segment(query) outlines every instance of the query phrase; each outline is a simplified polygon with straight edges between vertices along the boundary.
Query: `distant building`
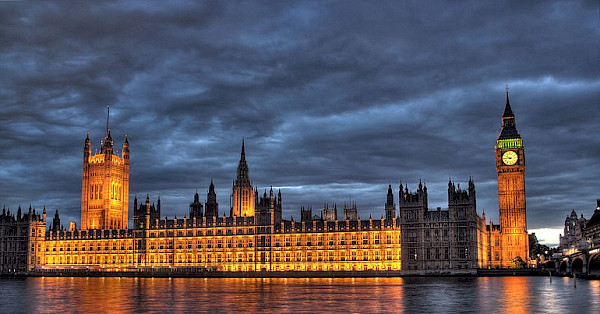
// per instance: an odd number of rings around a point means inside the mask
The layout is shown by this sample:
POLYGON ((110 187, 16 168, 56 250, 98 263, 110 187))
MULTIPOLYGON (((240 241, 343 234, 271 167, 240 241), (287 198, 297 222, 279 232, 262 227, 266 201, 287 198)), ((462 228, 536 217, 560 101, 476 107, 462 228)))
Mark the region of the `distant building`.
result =
POLYGON ((566 219, 563 234, 559 236, 560 246, 559 245, 560 252, 553 256, 556 267, 560 273, 564 274, 587 275, 600 276, 600 199, 598 199, 596 208, 591 218, 587 221, 582 214, 579 218, 574 209, 566 219))
POLYGON ((600 199, 597 199, 597 206, 592 216, 589 221, 587 221, 584 231, 586 237, 589 245, 589 250, 596 250, 596 253, 600 255, 600 251, 597 249, 600 249, 600 199))
POLYGON ((580 219, 576 214, 575 210, 572 210, 571 214, 565 218, 563 235, 559 235, 559 247, 563 254, 567 255, 576 250, 585 250, 587 245, 586 240, 585 228, 587 223, 587 222, 582 213, 580 219))
POLYGON ((338 220, 337 213, 337 207, 335 203, 332 208, 329 208, 329 205, 327 204, 326 203, 322 212, 322 220, 330 222, 334 222, 338 220))

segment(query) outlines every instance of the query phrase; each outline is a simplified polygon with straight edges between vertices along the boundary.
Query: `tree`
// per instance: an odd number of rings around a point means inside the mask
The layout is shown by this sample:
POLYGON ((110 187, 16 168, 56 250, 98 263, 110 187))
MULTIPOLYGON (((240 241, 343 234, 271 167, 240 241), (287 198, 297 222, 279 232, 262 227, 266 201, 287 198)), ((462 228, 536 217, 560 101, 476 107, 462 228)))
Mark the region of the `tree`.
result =
POLYGON ((551 250, 548 246, 539 243, 535 233, 531 233, 530 235, 529 233, 529 255, 531 260, 535 260, 538 256, 538 254, 540 255, 544 255, 551 250))
POLYGON ((520 256, 518 256, 514 258, 509 262, 509 268, 514 269, 520 269, 525 268, 526 264, 520 256))

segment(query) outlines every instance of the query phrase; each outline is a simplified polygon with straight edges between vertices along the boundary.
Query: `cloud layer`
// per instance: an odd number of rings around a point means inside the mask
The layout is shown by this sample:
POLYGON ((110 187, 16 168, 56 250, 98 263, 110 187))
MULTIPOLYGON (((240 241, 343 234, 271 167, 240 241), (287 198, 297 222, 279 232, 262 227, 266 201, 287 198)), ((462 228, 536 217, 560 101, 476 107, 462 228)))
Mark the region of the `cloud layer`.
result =
POLYGON ((184 216, 195 190, 206 191, 211 178, 215 180, 221 212, 229 208, 229 193, 239 157, 241 138, 245 138, 251 178, 260 191, 271 186, 282 189, 285 217, 299 217, 299 206, 312 206, 316 212, 326 203, 356 202, 362 217, 381 217, 389 182, 396 190, 401 179, 414 189, 421 178, 429 188, 431 208, 446 207, 446 185, 449 177, 464 184, 471 175, 476 182, 479 210, 497 222, 497 188, 493 150, 505 101, 504 84, 510 84, 511 102, 526 146, 528 223, 530 228, 559 228, 572 208, 590 217, 599 194, 600 150, 596 124, 600 115, 600 40, 597 3, 564 1, 534 3, 514 1, 444 3, 402 2, 307 1, 288 3, 238 1, 155 3, 139 2, 1 3, 0 19, 0 201, 14 209, 19 204, 60 210, 65 220, 79 221, 82 149, 86 131, 90 131, 94 150, 104 135, 107 104, 111 104, 111 130, 118 147, 128 133, 131 146, 131 196, 150 194, 154 200, 159 194, 166 214, 184 216))

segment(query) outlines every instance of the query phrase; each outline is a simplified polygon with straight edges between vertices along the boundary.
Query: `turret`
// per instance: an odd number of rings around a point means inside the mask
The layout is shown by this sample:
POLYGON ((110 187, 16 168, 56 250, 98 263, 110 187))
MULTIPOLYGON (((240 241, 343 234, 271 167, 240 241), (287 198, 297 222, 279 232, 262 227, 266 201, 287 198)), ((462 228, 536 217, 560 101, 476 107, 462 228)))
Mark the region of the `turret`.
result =
POLYGON ((129 165, 130 159, 130 152, 129 147, 128 136, 126 133, 125 138, 125 140, 123 144, 122 157, 124 160, 125 164, 129 165))
POLYGON ((218 205, 216 195, 215 188, 212 178, 211 180, 209 190, 207 194, 207 200, 205 204, 205 216, 208 217, 217 217, 218 215, 218 205))
POLYGON ((110 160, 110 156, 114 154, 114 143, 111 136, 111 131, 109 128, 107 134, 104 139, 103 144, 101 149, 101 153, 106 155, 105 156, 105 160, 110 160))
POLYGON ((448 205, 471 205, 476 206, 475 199, 476 199, 475 192, 475 186, 471 177, 468 184, 468 190, 462 190, 459 183, 456 187, 453 182, 449 180, 448 199, 448 205))
POLYGON ((303 222, 307 222, 312 221, 312 206, 305 209, 302 205, 301 210, 301 221, 303 222))
POLYGON ((86 138, 84 142, 83 157, 83 161, 84 165, 88 163, 89 162, 89 158, 91 155, 91 142, 89 136, 89 131, 87 131, 86 136, 86 138))
POLYGON ((157 199, 157 203, 156 210, 157 215, 160 217, 161 209, 161 205, 160 194, 157 199))
POLYGON ((199 200, 199 195, 196 189, 196 192, 194 196, 194 200, 191 204, 190 202, 189 211, 189 215, 190 219, 191 219, 195 218, 200 219, 204 216, 203 207, 199 200))
POLYGON ((391 184, 388 186, 387 199, 385 205, 385 215, 386 219, 392 219, 396 217, 396 206, 394 202, 394 197, 392 189, 391 184))
POLYGON ((109 105, 107 105, 107 120, 106 131, 103 143, 102 142, 101 153, 106 155, 105 156, 105 160, 110 160, 110 155, 112 155, 114 151, 114 144, 111 135, 111 131, 109 127, 109 123, 110 109, 109 105))
POLYGON ((147 197, 145 203, 145 212, 146 214, 150 214, 150 203, 149 194, 147 194, 147 197))
MULTIPOLYGON (((426 209, 428 206, 428 201, 427 188, 420 182, 418 190, 414 193, 409 192, 408 185, 404 186, 404 191, 400 191, 399 206, 399 210, 405 207, 415 207, 413 206, 421 207, 426 209)), ((402 189, 402 184, 400 186, 402 189)))
POLYGON ((52 223, 52 230, 55 231, 59 231, 60 229, 60 219, 58 210, 56 210, 52 223))

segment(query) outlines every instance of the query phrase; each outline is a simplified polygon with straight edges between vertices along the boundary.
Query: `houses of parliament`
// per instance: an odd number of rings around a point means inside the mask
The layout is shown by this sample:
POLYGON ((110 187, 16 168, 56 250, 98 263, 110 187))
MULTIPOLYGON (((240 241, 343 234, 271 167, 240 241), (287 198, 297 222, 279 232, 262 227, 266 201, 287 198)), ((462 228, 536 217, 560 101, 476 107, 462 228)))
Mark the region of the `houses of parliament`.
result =
POLYGON ((108 127, 99 152, 92 154, 89 133, 84 142, 81 200, 81 228, 62 229, 59 213, 55 212, 51 223, 47 227, 45 207, 41 212, 31 207, 25 212, 19 207, 16 214, 5 208, 0 216, 0 273, 32 273, 53 270, 83 270, 126 271, 150 269, 190 269, 200 271, 243 272, 322 271, 397 271, 401 274, 474 274, 478 269, 508 268, 514 259, 528 260, 528 241, 525 196, 525 159, 523 142, 517 129, 507 92, 501 130, 495 146, 495 159, 498 178, 499 225, 477 214, 475 182, 471 178, 463 185, 448 181, 448 208, 429 209, 427 186, 419 182, 414 192, 403 182, 395 193, 391 185, 382 194, 382 219, 361 219, 355 204, 345 204, 343 208, 325 206, 319 214, 310 207, 300 209, 300 222, 282 218, 282 192, 271 189, 262 193, 252 184, 243 140, 236 177, 231 188, 231 204, 227 215, 220 215, 214 184, 211 180, 204 204, 196 191, 189 206, 189 215, 182 219, 162 219, 160 198, 153 203, 149 196, 141 199, 134 198, 132 228, 128 228, 130 146, 125 136, 120 156, 114 149, 115 145, 108 127))

